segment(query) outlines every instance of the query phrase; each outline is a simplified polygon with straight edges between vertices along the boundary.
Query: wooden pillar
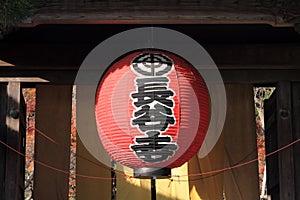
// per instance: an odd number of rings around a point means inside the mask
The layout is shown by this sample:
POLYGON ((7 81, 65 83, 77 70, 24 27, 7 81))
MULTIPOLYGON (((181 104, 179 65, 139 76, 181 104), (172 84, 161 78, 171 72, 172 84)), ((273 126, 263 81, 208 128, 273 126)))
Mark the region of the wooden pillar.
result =
MULTIPOLYGON (((1 97, 1 114, 0 118, 1 130, 1 141, 5 143, 17 151, 23 154, 25 153, 25 108, 24 101, 21 94, 21 84, 18 82, 9 82, 7 86, 1 85, 0 89, 1 97)), ((0 195, 1 199, 9 200, 12 199, 24 199, 24 179, 25 161, 24 157, 18 154, 12 150, 1 145, 1 163, 0 167, 1 185, 1 190, 0 195)))
MULTIPOLYGON (((296 140, 300 138, 300 82, 295 82, 297 83, 293 83, 292 88, 292 107, 293 127, 293 139, 296 140)), ((294 162, 295 170, 294 168, 295 186, 295 192, 296 192, 295 196, 297 200, 300 199, 300 191, 296 188, 300 188, 300 143, 296 143, 298 144, 295 144, 293 149, 294 155, 294 162)))
MULTIPOLYGON (((0 139, 1 141, 6 143, 7 128, 6 127, 6 121, 7 101, 7 85, 1 83, 0 86, 0 139)), ((0 144, 0 199, 4 199, 5 191, 5 168, 6 158, 6 148, 5 146, 0 144)))
MULTIPOLYGON (((299 129, 300 125, 299 121, 300 111, 300 83, 283 82, 279 82, 276 91, 269 100, 265 102, 266 145, 266 153, 269 153, 281 148, 289 144, 300 137, 299 129)), ((299 188, 300 162, 299 156, 300 146, 299 144, 295 144, 294 146, 283 150, 271 156, 267 157, 267 180, 268 194, 275 200, 283 200, 287 199, 292 200, 299 199, 300 194, 296 188, 299 188)))
MULTIPOLYGON (((47 165, 64 171, 69 172, 70 163, 70 148, 71 126, 72 92, 72 86, 37 85, 36 90, 36 125, 35 148, 35 159, 46 164, 47 165), (50 140, 38 132, 40 131, 52 139, 50 140)), ((68 192, 69 174, 54 170, 35 162, 34 181, 34 199, 51 200, 64 200, 68 199, 68 192)))
MULTIPOLYGON (((293 141, 292 120, 292 116, 291 97, 292 99, 291 90, 291 82, 279 82, 277 89, 277 129, 278 149, 292 142, 293 141)), ((291 200, 295 200, 295 190, 294 155, 293 148, 289 148, 278 153, 279 185, 280 199, 283 200, 287 199, 291 200)))

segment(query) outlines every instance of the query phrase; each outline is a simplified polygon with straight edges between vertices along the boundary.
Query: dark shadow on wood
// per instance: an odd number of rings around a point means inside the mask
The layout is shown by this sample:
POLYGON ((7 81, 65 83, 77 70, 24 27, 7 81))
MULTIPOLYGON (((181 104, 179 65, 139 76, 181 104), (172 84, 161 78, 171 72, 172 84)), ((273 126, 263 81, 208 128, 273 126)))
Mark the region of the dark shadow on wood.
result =
MULTIPOLYGON (((6 143, 7 133, 6 119, 7 101, 7 84, 1 83, 0 86, 0 140, 6 143)), ((6 161, 6 147, 0 144, 0 199, 5 199, 5 177, 6 165, 5 167, 6 161)))
MULTIPOLYGON (((0 87, 1 100, 0 111, 0 127, 1 131, 0 136, 1 141, 18 151, 25 154, 25 139, 26 129, 25 124, 26 108, 24 100, 22 95, 21 88, 21 84, 18 82, 10 82, 6 85, 2 84, 0 87)), ((5 147, 1 144, 0 151, 1 155, 0 172, 1 182, 0 195, 1 199, 7 200, 14 199, 19 200, 24 199, 24 190, 25 168, 25 157, 18 154, 10 149, 5 147)))
MULTIPOLYGON (((40 134, 35 135, 35 159, 46 164, 61 170, 69 172, 70 166, 71 115, 72 95, 72 86, 37 85, 36 90, 36 128, 51 138, 55 143, 50 141, 40 134)), ((69 187, 69 174, 54 170, 35 162, 34 179, 34 191, 33 195, 34 199, 51 200, 63 200, 68 199, 69 187)))
MULTIPOLYGON (((300 82, 290 82, 279 82, 276 90, 273 94, 270 99, 265 102, 266 145, 266 152, 267 154, 284 146, 300 138, 300 124, 299 120, 300 116, 300 82)), ((287 199, 300 199, 300 193, 298 189, 300 186, 300 144, 297 143, 292 147, 273 155, 267 157, 267 190, 272 200, 287 199)))

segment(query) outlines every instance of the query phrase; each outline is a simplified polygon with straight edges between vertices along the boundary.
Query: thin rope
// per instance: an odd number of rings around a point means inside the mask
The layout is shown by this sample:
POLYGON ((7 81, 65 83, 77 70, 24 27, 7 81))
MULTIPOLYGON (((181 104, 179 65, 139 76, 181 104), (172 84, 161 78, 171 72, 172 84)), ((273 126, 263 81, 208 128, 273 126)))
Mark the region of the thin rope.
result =
MULTIPOLYGON (((121 173, 119 174, 123 175, 123 177, 117 178, 112 178, 97 176, 85 175, 83 174, 71 173, 68 171, 63 170, 52 166, 45 163, 37 160, 20 152, 7 144, 1 140, 0 139, 0 143, 9 149, 13 151, 19 155, 30 159, 36 163, 43 166, 48 168, 65 174, 74 175, 78 177, 88 178, 91 179, 110 180, 132 178, 137 178, 139 177, 129 176, 125 174, 121 173)), ((258 158, 249 161, 238 164, 228 167, 211 171, 193 174, 179 175, 170 175, 169 178, 178 178, 178 180, 179 181, 189 181, 187 180, 180 180, 179 178, 184 177, 194 177, 208 175, 214 174, 242 167, 258 161, 258 158)), ((265 155, 265 159, 266 158, 284 150, 285 150, 290 147, 299 142, 300 142, 300 138, 276 150, 265 155)), ((101 167, 105 168, 106 167, 98 165, 101 167)), ((57 145, 59 143, 57 143, 53 140, 57 145)))

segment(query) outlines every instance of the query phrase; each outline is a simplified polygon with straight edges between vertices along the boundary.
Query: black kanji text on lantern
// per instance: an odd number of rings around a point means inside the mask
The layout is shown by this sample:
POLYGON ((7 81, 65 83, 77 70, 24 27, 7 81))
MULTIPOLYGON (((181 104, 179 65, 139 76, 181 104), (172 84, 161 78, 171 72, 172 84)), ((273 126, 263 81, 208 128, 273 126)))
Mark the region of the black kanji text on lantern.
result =
POLYGON ((131 126, 137 127, 139 131, 146 136, 135 137, 135 144, 130 146, 130 147, 138 158, 144 162, 152 163, 165 161, 172 157, 178 148, 177 144, 173 142, 171 136, 161 134, 168 130, 169 126, 172 126, 176 124, 176 120, 173 109, 175 105, 174 100, 175 92, 169 88, 170 79, 167 75, 174 69, 173 61, 165 55, 158 53, 143 53, 134 58, 131 63, 131 70, 138 76, 135 80, 136 91, 132 92, 130 96, 133 101, 133 105, 136 109, 133 113, 131 121, 131 126))

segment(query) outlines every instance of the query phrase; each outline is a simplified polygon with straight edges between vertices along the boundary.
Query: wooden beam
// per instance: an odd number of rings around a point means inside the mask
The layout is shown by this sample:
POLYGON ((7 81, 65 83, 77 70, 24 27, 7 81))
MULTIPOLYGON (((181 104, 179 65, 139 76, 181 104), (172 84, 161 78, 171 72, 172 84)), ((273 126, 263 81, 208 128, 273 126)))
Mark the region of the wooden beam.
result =
MULTIPOLYGON (((220 72, 224 82, 227 83, 242 83, 265 84, 275 84, 279 81, 283 81, 287 80, 294 81, 300 81, 300 70, 292 69, 285 69, 282 66, 277 68, 283 68, 281 69, 254 69, 256 70, 242 68, 242 69, 233 69, 227 70, 221 69, 220 72)), ((0 77, 8 77, 13 78, 11 77, 21 78, 32 77, 32 76, 40 78, 47 81, 51 84, 69 85, 73 85, 77 74, 77 70, 24 70, 21 69, 9 70, 0 69, 0 77)), ((95 73, 92 71, 85 72, 90 76, 95 76, 95 73)), ((237 68, 240 66, 235 66, 237 68)))
POLYGON ((0 67, 10 67, 15 66, 2 60, 0 60, 0 67))
MULTIPOLYGON (((69 172, 70 162, 70 150, 71 128, 71 118, 72 86, 37 85, 36 88, 36 131, 41 131, 52 139, 50 140, 40 134, 36 134, 35 139, 35 159, 52 167, 69 172)), ((34 178, 34 199, 52 200, 55 199, 68 199, 69 185, 69 174, 54 170, 42 165, 35 163, 34 178)))
POLYGON ((0 82, 15 82, 30 83, 48 82, 50 82, 41 78, 35 77, 0 77, 0 82))
POLYGON ((279 70, 267 70, 269 69, 253 70, 249 69, 249 70, 242 69, 240 70, 220 70, 221 75, 225 83, 243 83, 264 84, 272 84, 276 83, 280 81, 290 80, 291 81, 295 81, 299 80, 300 70, 283 70, 285 69, 279 70))
MULTIPOLYGON (((93 48, 101 42, 101 39, 107 39, 99 36, 99 42, 83 44, 79 43, 64 44, 46 43, 35 44, 29 43, 16 44, 10 43, 4 43, 0 45, 0 58, 15 65, 12 69, 41 70, 71 70, 78 69, 86 57, 93 48)), ((223 68, 235 66, 236 70, 240 66, 253 66, 257 67, 262 66, 267 66, 272 69, 272 66, 285 66, 300 69, 300 47, 298 43, 290 44, 278 44, 274 43, 272 44, 203 44, 204 49, 205 48, 217 65, 223 68)), ((196 39, 200 44, 202 43, 201 38, 196 39)), ((7 71, 12 68, 6 68, 7 71)))
POLYGON ((19 26, 31 26, 43 24, 103 24, 107 23, 112 24, 116 23, 121 24, 187 24, 195 23, 200 24, 218 24, 222 23, 227 24, 238 24, 242 23, 257 24, 262 23, 277 26, 290 26, 293 24, 284 20, 282 16, 274 13, 274 9, 278 9, 276 4, 269 6, 264 6, 265 2, 252 0, 244 1, 220 1, 216 2, 208 1, 197 1, 193 0, 187 1, 153 1, 149 0, 139 1, 128 0, 116 1, 84 1, 77 0, 76 2, 67 0, 62 2, 51 1, 39 10, 37 10, 31 20, 27 20, 27 23, 20 24, 19 26))
POLYGON ((275 27, 291 27, 295 24, 288 22, 281 23, 277 24, 272 15, 261 15, 262 19, 258 19, 260 15, 254 16, 258 18, 250 17, 245 15, 240 17, 246 17, 243 19, 226 19, 225 15, 213 18, 213 12, 207 16, 190 17, 181 15, 177 19, 173 17, 151 17, 147 19, 121 19, 116 16, 114 16, 109 19, 101 19, 103 17, 98 15, 100 19, 96 19, 97 14, 85 13, 84 16, 74 17, 79 15, 74 13, 72 15, 57 13, 59 19, 55 19, 54 17, 50 17, 42 14, 38 14, 34 16, 34 20, 29 23, 20 23, 16 25, 19 27, 34 27, 40 25, 48 24, 55 25, 64 25, 77 24, 83 25, 106 24, 154 24, 209 24, 226 24, 224 25, 233 24, 247 24, 251 25, 256 24, 267 24, 271 25, 275 27))
MULTIPOLYGON (((292 107, 291 102, 292 98, 291 87, 291 82, 279 82, 277 89, 277 126, 278 136, 277 134, 278 142, 278 148, 280 148, 292 142, 293 142, 292 117, 292 107)), ((294 152, 292 147, 278 153, 279 177, 279 185, 280 199, 296 200, 295 176, 294 165, 294 152)))
POLYGON ((79 44, 72 44, 68 45, 51 43, 52 44, 42 43, 34 44, 30 43, 20 44, 7 44, 5 43, 0 45, 0 58, 6 60, 16 66, 26 66, 27 69, 42 69, 46 66, 51 66, 52 70, 54 66, 65 69, 67 68, 74 67, 78 68, 84 59, 93 48, 93 45, 79 44))
MULTIPOLYGON (((183 27, 177 27, 177 29, 191 36, 201 44, 208 52, 218 67, 225 82, 233 83, 238 82, 248 82, 257 84, 272 83, 285 80, 296 81, 300 81, 300 48, 299 43, 295 42, 284 43, 250 44, 231 41, 231 43, 224 43, 221 38, 214 44, 212 38, 216 38, 218 34, 209 37, 211 32, 216 32, 219 28, 206 27, 209 31, 204 32, 203 37, 199 27, 189 26, 185 32, 183 27), (205 43, 206 39, 210 39, 210 43, 205 43), (197 35, 193 31, 199 33, 197 35)), ((99 28, 92 27, 91 29, 98 34, 93 35, 91 39, 79 39, 80 42, 76 43, 74 37, 65 43, 61 42, 68 36, 69 32, 64 29, 55 26, 54 30, 62 31, 63 35, 62 38, 56 34, 46 42, 40 39, 36 42, 34 38, 31 38, 32 42, 22 41, 27 39, 23 38, 20 43, 8 41, 1 43, 0 48, 0 58, 15 64, 15 67, 0 67, 0 77, 7 78, 21 77, 25 78, 36 77, 40 78, 55 84, 73 84, 78 69, 85 58, 92 49, 100 42, 119 31, 126 30, 124 27, 116 26, 111 26, 107 27, 108 33, 99 32, 99 28)), ((293 34, 280 31, 271 37, 275 40, 282 32, 288 38, 294 35, 293 34)), ((80 26, 73 30, 78 30, 80 34, 84 34, 90 28, 84 28, 80 26)), ((48 30, 53 30, 47 27, 36 33, 44 33, 48 30)), ((251 37, 243 32, 244 37, 251 37)), ((26 32, 24 34, 30 35, 35 34, 26 32)), ((240 29, 235 29, 239 33, 240 29)), ((227 38, 229 33, 225 33, 227 38)), ((266 33, 270 33, 264 29, 266 33)), ((108 66, 101 66, 105 68, 108 66)), ((92 74, 92 72, 86 72, 92 74)))

